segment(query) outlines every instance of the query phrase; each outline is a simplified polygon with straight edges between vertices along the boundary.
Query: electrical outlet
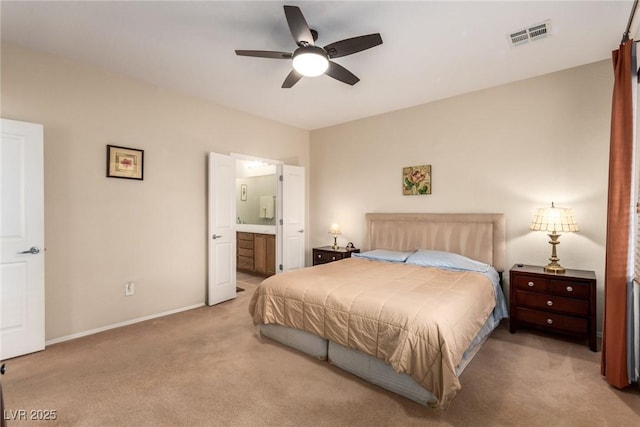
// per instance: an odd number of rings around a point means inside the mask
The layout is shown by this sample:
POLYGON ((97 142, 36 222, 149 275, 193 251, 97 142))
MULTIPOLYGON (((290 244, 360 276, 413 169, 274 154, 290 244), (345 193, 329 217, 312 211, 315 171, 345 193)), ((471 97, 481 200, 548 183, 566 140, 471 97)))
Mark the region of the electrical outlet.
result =
POLYGON ((134 282, 129 282, 125 283, 125 296, 130 296, 134 295, 135 291, 135 286, 134 282))

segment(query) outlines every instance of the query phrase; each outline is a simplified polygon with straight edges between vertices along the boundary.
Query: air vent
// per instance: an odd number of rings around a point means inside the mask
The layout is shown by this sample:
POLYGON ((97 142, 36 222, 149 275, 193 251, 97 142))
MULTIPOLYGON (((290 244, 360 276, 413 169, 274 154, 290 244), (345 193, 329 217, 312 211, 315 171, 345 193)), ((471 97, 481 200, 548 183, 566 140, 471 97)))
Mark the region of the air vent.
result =
POLYGON ((544 22, 530 26, 530 27, 515 31, 507 35, 507 38, 511 47, 520 46, 524 44, 545 38, 551 35, 551 21, 549 20, 544 21, 544 22))

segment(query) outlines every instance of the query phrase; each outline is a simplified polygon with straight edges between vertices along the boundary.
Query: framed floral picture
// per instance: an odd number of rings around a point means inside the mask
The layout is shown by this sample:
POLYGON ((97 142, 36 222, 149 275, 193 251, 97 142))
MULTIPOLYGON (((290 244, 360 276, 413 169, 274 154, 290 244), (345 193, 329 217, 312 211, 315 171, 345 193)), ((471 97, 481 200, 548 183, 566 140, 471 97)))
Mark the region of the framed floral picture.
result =
POLYGON ((403 195, 426 195, 431 194, 431 165, 420 165, 422 166, 403 167, 403 195))
POLYGON ((142 150, 124 147, 109 145, 107 145, 107 177, 143 180, 143 159, 144 151, 142 150))

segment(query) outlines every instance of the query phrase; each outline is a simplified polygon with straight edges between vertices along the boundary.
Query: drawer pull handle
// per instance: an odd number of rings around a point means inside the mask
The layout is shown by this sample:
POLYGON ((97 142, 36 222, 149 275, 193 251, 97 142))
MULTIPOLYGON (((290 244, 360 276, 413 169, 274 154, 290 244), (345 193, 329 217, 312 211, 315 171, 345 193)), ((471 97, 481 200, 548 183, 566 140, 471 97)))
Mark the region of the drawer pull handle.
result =
POLYGON ((534 282, 530 281, 529 283, 528 281, 528 286, 530 287, 534 287, 534 282))
POLYGON ((566 287, 567 292, 571 292, 573 291, 573 287, 569 286, 566 287))
POLYGON ((336 260, 336 257, 334 256, 332 256, 332 260, 336 260))
POLYGON ((549 300, 547 302, 548 307, 549 306, 553 306, 553 301, 549 300))
POLYGON ((551 325, 553 324, 553 320, 550 318, 547 319, 547 324, 551 325))
POLYGON ((322 258, 322 255, 320 254, 317 255, 318 258, 322 258))

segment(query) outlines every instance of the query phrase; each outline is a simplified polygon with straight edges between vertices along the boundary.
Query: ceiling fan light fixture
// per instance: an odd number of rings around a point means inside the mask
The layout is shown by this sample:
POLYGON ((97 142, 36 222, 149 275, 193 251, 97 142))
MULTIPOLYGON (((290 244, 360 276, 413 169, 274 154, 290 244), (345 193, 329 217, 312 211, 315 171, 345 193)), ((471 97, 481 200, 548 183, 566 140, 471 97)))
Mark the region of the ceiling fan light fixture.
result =
POLYGON ((288 73, 280 88, 287 89, 292 87, 305 76, 313 77, 325 74, 329 77, 352 86, 360 80, 357 76, 339 64, 330 60, 339 58, 369 49, 383 43, 380 33, 376 33, 339 40, 323 47, 316 46, 315 43, 318 38, 318 33, 309 27, 299 7, 295 6, 284 5, 285 15, 290 32, 298 48, 292 53, 286 52, 255 50, 236 50, 236 55, 266 58, 292 60, 293 69, 288 73))
POLYGON ((322 48, 311 46, 307 46, 297 49, 293 56, 292 64, 294 69, 299 73, 307 77, 313 77, 321 75, 327 70, 329 63, 327 55, 322 48))

